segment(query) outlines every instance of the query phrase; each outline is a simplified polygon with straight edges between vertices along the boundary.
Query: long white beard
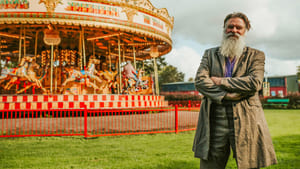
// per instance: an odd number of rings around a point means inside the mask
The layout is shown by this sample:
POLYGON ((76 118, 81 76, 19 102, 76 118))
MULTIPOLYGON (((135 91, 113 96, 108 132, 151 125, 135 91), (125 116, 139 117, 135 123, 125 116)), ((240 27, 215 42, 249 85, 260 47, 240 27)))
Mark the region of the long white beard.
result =
POLYGON ((235 57, 238 58, 242 55, 244 47, 245 47, 245 36, 246 35, 242 36, 236 33, 228 33, 227 35, 224 31, 220 50, 221 54, 226 57, 233 58, 235 57), (230 36, 233 35, 238 36, 238 38, 230 36))

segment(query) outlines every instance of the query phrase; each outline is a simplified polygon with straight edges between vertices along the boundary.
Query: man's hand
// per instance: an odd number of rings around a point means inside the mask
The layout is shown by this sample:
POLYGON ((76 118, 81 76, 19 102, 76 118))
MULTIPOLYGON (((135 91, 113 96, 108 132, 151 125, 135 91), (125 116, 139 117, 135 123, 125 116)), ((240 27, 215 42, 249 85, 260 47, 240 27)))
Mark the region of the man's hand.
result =
POLYGON ((211 77, 211 80, 217 85, 221 85, 221 82, 222 78, 218 77, 211 77))
POLYGON ((238 101, 239 100, 242 98, 242 95, 238 93, 228 93, 224 96, 224 100, 238 101))

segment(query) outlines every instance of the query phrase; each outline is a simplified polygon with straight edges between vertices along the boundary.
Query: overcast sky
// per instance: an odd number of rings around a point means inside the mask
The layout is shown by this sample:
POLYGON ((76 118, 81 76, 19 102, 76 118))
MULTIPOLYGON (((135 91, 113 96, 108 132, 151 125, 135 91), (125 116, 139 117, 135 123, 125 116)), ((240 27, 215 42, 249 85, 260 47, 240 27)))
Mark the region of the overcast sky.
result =
POLYGON ((252 25, 252 27, 247 34, 247 45, 258 49, 264 51, 266 55, 265 76, 290 75, 295 75, 297 71, 297 66, 300 66, 300 0, 209 0, 149 0, 157 8, 166 8, 171 16, 174 16, 174 26, 172 34, 173 48, 171 52, 165 56, 168 63, 176 67, 185 74, 185 82, 190 77, 194 78, 195 74, 200 62, 205 49, 217 46, 221 43, 223 21, 226 15, 233 12, 242 12, 247 15, 252 25))

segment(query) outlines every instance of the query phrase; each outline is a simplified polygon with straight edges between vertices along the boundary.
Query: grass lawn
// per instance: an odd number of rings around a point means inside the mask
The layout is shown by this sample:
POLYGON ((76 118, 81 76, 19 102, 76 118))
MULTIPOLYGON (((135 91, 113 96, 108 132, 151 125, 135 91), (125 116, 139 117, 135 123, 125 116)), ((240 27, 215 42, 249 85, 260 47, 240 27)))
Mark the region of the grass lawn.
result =
MULTIPOLYGON (((87 169, 91 168, 96 169, 188 169, 199 168, 199 160, 193 157, 192 147, 194 131, 175 134, 160 134, 142 135, 122 136, 102 137, 85 139, 82 137, 36 137, 14 138, 0 138, 0 168, 6 169, 11 168, 50 169, 87 169)), ((265 112, 275 147, 279 164, 268 168, 269 169, 300 169, 300 110, 265 110, 265 112)), ((234 159, 230 158, 227 168, 232 169, 236 168, 234 159)))

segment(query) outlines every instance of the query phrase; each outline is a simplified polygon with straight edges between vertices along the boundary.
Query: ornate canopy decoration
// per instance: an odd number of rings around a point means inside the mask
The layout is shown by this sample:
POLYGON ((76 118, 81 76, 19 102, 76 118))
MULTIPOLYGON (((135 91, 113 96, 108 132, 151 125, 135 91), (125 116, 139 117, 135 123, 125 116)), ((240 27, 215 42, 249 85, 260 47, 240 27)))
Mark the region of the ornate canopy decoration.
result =
MULTIPOLYGON (((18 44, 18 40, 12 37, 19 37, 22 29, 27 33, 21 35, 28 37, 28 46, 34 44, 35 36, 43 36, 38 33, 43 32, 50 23, 55 30, 59 30, 62 40, 61 44, 70 48, 74 47, 74 42, 80 39, 79 33, 84 28, 84 37, 88 41, 87 45, 95 43, 96 51, 105 54, 111 47, 111 54, 117 54, 118 38, 121 39, 121 47, 124 51, 126 56, 133 57, 133 50, 137 51, 136 58, 142 60, 151 58, 150 54, 151 46, 157 46, 159 56, 163 55, 171 51, 172 45, 171 34, 173 27, 174 18, 170 16, 165 8, 161 9, 155 8, 149 0, 38 0, 8 0, 0 2, 0 34, 0 38, 4 36, 10 38, 14 45, 9 47, 13 50, 18 50, 18 44), (134 45, 135 49, 132 49, 134 45)), ((32 49, 28 48, 26 53, 33 52, 32 49)))

